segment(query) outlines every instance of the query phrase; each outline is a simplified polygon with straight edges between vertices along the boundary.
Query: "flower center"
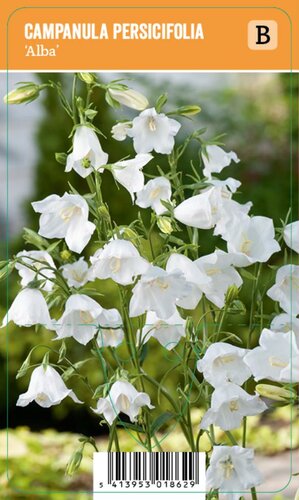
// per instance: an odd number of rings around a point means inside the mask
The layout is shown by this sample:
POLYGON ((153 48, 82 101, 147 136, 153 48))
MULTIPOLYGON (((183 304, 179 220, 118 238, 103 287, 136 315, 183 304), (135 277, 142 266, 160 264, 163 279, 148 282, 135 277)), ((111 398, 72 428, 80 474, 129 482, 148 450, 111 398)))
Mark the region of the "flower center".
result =
POLYGON ((269 362, 272 367, 283 368, 287 367, 288 365, 288 363, 280 359, 275 357, 276 356, 270 356, 269 358, 269 362))
POLYGON ((215 267, 211 268, 206 270, 206 274, 209 276, 214 276, 212 275, 220 274, 220 272, 221 272, 219 268, 215 267))
POLYGON ((87 154, 81 161, 81 165, 82 167, 87 169, 88 168, 91 166, 91 161, 87 154))
POLYGON ((79 207, 75 206, 69 206, 71 207, 66 207, 61 210, 60 215, 61 219, 65 222, 69 222, 71 218, 75 215, 79 215, 81 213, 81 209, 79 207))
POLYGON ((152 200, 157 198, 160 194, 161 190, 162 189, 158 187, 154 189, 153 189, 150 194, 149 196, 152 200))
POLYGON ((46 395, 43 393, 38 393, 35 399, 37 403, 38 402, 43 402, 47 400, 48 399, 46 395))
POLYGON ((110 261, 110 268, 113 273, 117 273, 120 270, 121 266, 121 259, 117 257, 112 257, 110 261))
POLYGON ((71 273, 72 277, 75 281, 82 282, 85 277, 86 273, 85 272, 81 273, 79 271, 73 270, 71 273))
POLYGON ((127 396, 123 394, 121 394, 119 399, 120 405, 121 410, 123 411, 127 411, 130 407, 130 402, 127 396))
POLYGON ((93 319, 93 318, 89 311, 80 311, 79 316, 80 314, 80 321, 84 324, 88 324, 92 323, 93 319))
POLYGON ((152 117, 151 116, 148 120, 148 126, 151 132, 155 132, 157 128, 155 119, 152 117))
POLYGON ((230 400, 229 406, 229 410, 232 412, 238 411, 239 409, 238 401, 236 400, 232 400, 231 402, 230 400))
POLYGON ((234 362, 236 358, 235 355, 231 354, 232 355, 227 355, 219 356, 215 361, 215 365, 219 367, 230 363, 234 362))
POLYGON ((159 278, 156 279, 151 282, 151 284, 158 287, 159 288, 164 290, 168 288, 169 286, 169 284, 163 280, 159 278))
POLYGON ((231 460, 231 458, 228 458, 228 459, 220 463, 223 469, 224 473, 224 478, 226 479, 230 479, 232 475, 234 470, 234 466, 231 460))
POLYGON ((252 241, 248 239, 247 235, 244 235, 243 238, 242 243, 240 247, 240 251, 245 254, 248 255, 249 255, 250 250, 252 242, 252 241))

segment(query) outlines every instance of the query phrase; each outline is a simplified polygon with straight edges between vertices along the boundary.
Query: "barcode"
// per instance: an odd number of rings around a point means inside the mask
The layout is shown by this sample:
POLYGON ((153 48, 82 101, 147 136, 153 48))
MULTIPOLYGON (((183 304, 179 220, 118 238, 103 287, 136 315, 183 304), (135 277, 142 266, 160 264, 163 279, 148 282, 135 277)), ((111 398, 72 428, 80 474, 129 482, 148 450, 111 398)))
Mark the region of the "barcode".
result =
POLYGON ((199 453, 193 452, 155 452, 151 453, 145 452, 108 452, 108 474, 107 481, 109 485, 114 481, 139 481, 146 480, 155 485, 156 481, 192 481, 198 485, 200 480, 199 471, 199 453))
POLYGON ((197 492, 197 500, 205 500, 205 472, 206 468, 204 452, 155 452, 95 452, 93 456, 93 486, 94 500, 98 499, 98 494, 106 492, 138 492, 142 493, 155 492, 168 492, 173 491, 177 493, 176 500, 180 500, 179 492, 186 493, 197 492))

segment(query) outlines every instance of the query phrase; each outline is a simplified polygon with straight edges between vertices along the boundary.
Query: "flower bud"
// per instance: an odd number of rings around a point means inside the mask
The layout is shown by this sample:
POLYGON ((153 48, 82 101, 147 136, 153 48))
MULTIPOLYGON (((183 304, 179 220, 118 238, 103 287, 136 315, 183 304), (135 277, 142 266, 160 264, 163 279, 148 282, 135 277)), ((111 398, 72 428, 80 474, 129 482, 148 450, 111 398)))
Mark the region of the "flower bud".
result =
POLYGON ((143 110, 148 107, 149 103, 146 97, 140 93, 132 89, 121 90, 117 90, 113 88, 109 88, 109 92, 112 98, 120 104, 122 104, 130 108, 137 110, 143 110))
POLYGON ((232 303, 233 301, 237 299, 239 292, 239 290, 237 286, 235 285, 231 285, 228 289, 225 296, 225 304, 228 305, 232 303))
POLYGON ((67 463, 66 470, 66 474, 72 476, 74 473, 79 467, 81 463, 83 456, 83 446, 80 446, 71 456, 69 462, 67 463))
POLYGON ((197 114, 201 112, 201 108, 199 106, 193 105, 189 105, 187 106, 183 106, 177 109, 176 114, 182 115, 185 116, 192 116, 197 114))
POLYGON ((43 249, 44 247, 48 247, 48 242, 37 233, 34 231, 28 228, 24 228, 23 239, 24 237, 25 242, 31 244, 36 247, 40 249, 43 249))
POLYGON ((162 233, 167 234, 171 234, 173 230, 171 222, 171 219, 170 219, 166 217, 158 217, 157 220, 157 224, 162 233))
POLYGON ((87 73, 83 72, 85 73, 79 73, 77 74, 80 80, 84 82, 89 85, 94 83, 96 81, 96 77, 94 73, 90 73, 86 72, 87 73))
POLYGON ((125 238, 131 241, 137 240, 138 239, 138 235, 134 230, 129 227, 125 227, 123 230, 123 234, 125 238))
POLYGON ((277 386, 268 384, 259 384, 256 386, 256 390, 259 395, 273 400, 276 401, 288 401, 293 400, 296 396, 296 395, 292 390, 277 386))
POLYGON ((101 218, 107 221, 111 220, 110 219, 110 215, 108 210, 106 206, 104 204, 99 207, 98 208, 98 212, 101 218))
POLYGON ((60 252, 60 257, 63 259, 61 260, 67 261, 69 260, 72 254, 67 250, 66 249, 60 252))
POLYGON ((8 104, 18 104, 30 102, 36 99, 39 95, 40 87, 37 85, 33 83, 29 83, 24 85, 23 85, 16 89, 11 91, 6 95, 4 97, 4 102, 8 104))
POLYGON ((13 270, 15 265, 15 263, 11 261, 3 261, 1 262, 0 263, 0 281, 3 280, 8 277, 13 270))

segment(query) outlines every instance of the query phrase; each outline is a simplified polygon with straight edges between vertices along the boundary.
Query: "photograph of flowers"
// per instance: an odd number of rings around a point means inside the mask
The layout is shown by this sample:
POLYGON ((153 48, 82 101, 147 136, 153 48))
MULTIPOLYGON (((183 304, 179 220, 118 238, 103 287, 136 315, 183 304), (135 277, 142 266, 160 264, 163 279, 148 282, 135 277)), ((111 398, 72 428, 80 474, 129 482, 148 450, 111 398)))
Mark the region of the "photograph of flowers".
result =
MULTIPOLYGON (((2 233, 0 274, 2 290, 0 351, 3 383, 1 387, 0 482, 4 498, 46 498, 92 499, 92 452, 206 452, 206 500, 291 500, 298 497, 299 448, 297 384, 299 380, 299 232, 296 166, 298 127, 298 110, 292 96, 298 89, 298 75, 267 73, 104 73, 30 73, 1 75, 2 109, 7 108, 7 156, 6 187, 2 191, 0 224, 2 233)), ((5 135, 1 136, 1 156, 5 166, 5 135)))

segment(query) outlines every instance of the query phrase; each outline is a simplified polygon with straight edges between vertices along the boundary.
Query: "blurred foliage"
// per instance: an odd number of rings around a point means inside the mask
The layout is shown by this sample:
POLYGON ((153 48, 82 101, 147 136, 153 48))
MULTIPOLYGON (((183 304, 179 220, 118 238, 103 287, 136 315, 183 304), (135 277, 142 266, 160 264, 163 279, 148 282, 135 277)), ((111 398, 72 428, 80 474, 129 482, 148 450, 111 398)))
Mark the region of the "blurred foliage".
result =
MULTIPOLYGON (((227 134, 223 141, 227 150, 234 149, 242 160, 239 164, 226 168, 220 177, 236 177, 242 181, 241 191, 235 198, 242 203, 252 199, 254 204, 252 213, 272 217, 277 227, 281 225, 280 218, 284 218, 292 201, 295 221, 297 210, 297 183, 296 172, 292 171, 292 186, 290 182, 290 140, 292 135, 293 166, 297 164, 298 109, 290 96, 298 91, 298 75, 250 74, 231 75, 228 83, 220 84, 219 75, 214 76, 219 85, 204 88, 195 82, 203 77, 199 74, 190 74, 190 85, 171 79, 161 82, 158 78, 150 79, 145 75, 128 75, 136 79, 132 84, 144 91, 153 106, 159 95, 169 86, 169 97, 168 110, 186 104, 199 104, 203 111, 192 121, 182 118, 183 127, 178 136, 178 141, 182 140, 192 129, 206 127, 205 139, 223 133, 227 134)), ((15 381, 15 375, 31 347, 38 343, 55 347, 52 334, 42 329, 18 328, 11 324, 8 329, 10 426, 15 426, 21 423, 37 430, 52 425, 59 429, 86 432, 97 435, 103 431, 91 410, 73 404, 68 398, 61 405, 45 410, 34 404, 24 408, 15 408, 15 402, 18 395, 26 389, 29 375, 15 381)), ((39 155, 35 176, 35 194, 26 205, 28 217, 27 226, 38 230, 38 216, 33 211, 29 202, 33 200, 39 200, 52 193, 63 194, 68 188, 68 181, 81 192, 87 191, 86 181, 73 172, 66 174, 62 165, 55 161, 55 152, 67 152, 72 144, 69 135, 71 128, 70 118, 64 115, 54 91, 48 90, 40 100, 44 112, 36 137, 39 155)), ((94 123, 106 136, 101 138, 103 149, 108 152, 111 163, 134 153, 131 141, 117 142, 111 138, 110 129, 117 119, 132 118, 136 113, 126 109, 118 111, 110 110, 103 100, 103 93, 95 91, 94 101, 99 111, 94 123)), ((103 176, 103 191, 105 200, 109 201, 112 217, 117 223, 126 224, 137 216, 137 207, 133 206, 127 190, 117 187, 111 175, 107 171, 103 176)), ((165 367, 175 363, 177 355, 167 353, 153 338, 148 345, 148 354, 144 366, 158 381, 165 374, 165 367)), ((243 315, 231 315, 225 326, 229 331, 237 333, 243 340, 247 337, 248 312, 243 315)), ((110 280, 97 282, 100 291, 104 294, 100 301, 104 307, 117 307, 114 285, 110 280)), ((199 241, 201 255, 213 251, 220 240, 212 236, 212 231, 205 231, 199 241)), ((82 346, 71 339, 67 339, 68 351, 71 359, 77 360, 88 356, 89 347, 82 346)), ((82 368, 95 386, 103 382, 103 375, 94 361, 82 368)), ((41 82, 49 80, 60 80, 70 94, 71 74, 39 74, 41 82)), ((189 172, 191 158, 197 158, 198 152, 192 143, 181 163, 181 168, 185 173, 189 172)), ((274 313, 273 304, 269 299, 265 301, 264 323, 257 324, 256 337, 262 326, 268 325, 274 313)), ((144 172, 150 175, 157 174, 156 165, 166 166, 166 158, 162 155, 156 155, 156 161, 151 162, 144 172)), ((6 345, 5 336, 0 335, 0 361, 3 378, 5 374, 5 359, 6 345)), ((250 305, 251 285, 250 281, 243 287, 240 297, 246 308, 250 305)), ((9 279, 9 295, 10 301, 18 292, 18 282, 16 273, 9 279)), ((173 371, 167 381, 170 391, 174 392, 180 380, 180 373, 173 371)), ((275 271, 268 269, 263 274, 263 287, 266 291, 271 285, 275 271)), ((23 242, 19 238, 12 247, 12 254, 23 248, 23 242)), ((44 351, 38 349, 32 358, 39 363, 44 351)), ((84 387, 77 383, 76 388, 79 397, 84 397, 84 387)), ((283 262, 274 256, 271 262, 279 266, 283 262)), ((167 403, 162 399, 159 411, 167 409, 167 403)), ((4 401, 4 383, 0 388, 0 398, 4 401)), ((4 314, 5 304, 1 304, 1 318, 4 314)), ((83 90, 83 82, 78 82, 78 90, 83 90)), ((118 350, 120 356, 125 355, 121 346, 118 350)), ((156 248, 160 241, 156 235, 156 248)), ((255 439, 259 444, 259 433, 255 439)), ((87 251, 93 253, 94 247, 87 251)), ((71 379, 67 384, 72 387, 71 379)))
MULTIPOLYGON (((27 492, 37 499, 41 499, 45 497, 41 492, 52 492, 56 490, 62 493, 47 493, 47 498, 58 500, 70 500, 74 498, 81 500, 91 500, 91 494, 83 493, 92 490, 92 448, 87 446, 78 472, 71 477, 65 475, 65 466, 70 456, 77 447, 79 435, 67 433, 59 433, 50 429, 37 433, 30 432, 25 426, 8 432, 8 475, 6 471, 6 431, 0 432, 0 485, 2 497, 14 500, 27 492), (76 495, 72 494, 72 491, 76 491, 76 495)), ((290 408, 285 407, 276 410, 271 416, 255 417, 248 418, 248 445, 257 447, 256 455, 269 455, 285 451, 290 441, 290 408)), ((188 450, 184 437, 177 428, 167 435, 167 426, 157 434, 164 451, 188 450)), ((127 430, 119 430, 120 448, 125 451, 141 451, 136 445, 133 433, 127 430)), ((196 433, 202 412, 198 410, 192 410, 192 419, 196 433)), ((220 429, 216 429, 216 437, 219 443, 228 444, 227 439, 220 429)), ((107 442, 105 438, 97 438, 97 446, 100 451, 107 450, 107 442)), ((205 439, 200 442, 200 450, 209 452, 210 446, 209 441, 205 439)), ((293 443, 296 447, 299 443, 298 428, 293 427, 293 443)), ((272 500, 284 500, 288 490, 282 495, 274 495, 272 500)), ((269 457, 269 468, 271 468, 271 462, 269 457)), ((298 416, 294 416, 294 421, 298 416)))

